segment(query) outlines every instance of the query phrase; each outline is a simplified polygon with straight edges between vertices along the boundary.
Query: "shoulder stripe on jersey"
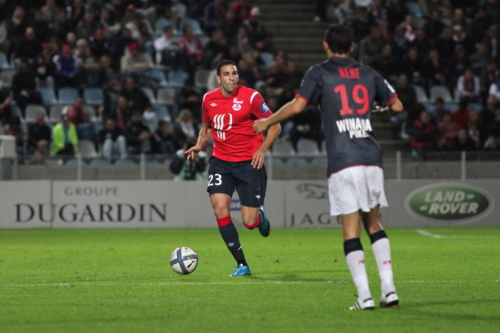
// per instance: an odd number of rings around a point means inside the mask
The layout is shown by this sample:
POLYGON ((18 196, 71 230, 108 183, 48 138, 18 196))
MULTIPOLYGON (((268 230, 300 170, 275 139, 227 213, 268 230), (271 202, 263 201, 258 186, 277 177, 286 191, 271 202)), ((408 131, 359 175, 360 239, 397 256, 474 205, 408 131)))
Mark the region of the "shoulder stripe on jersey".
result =
POLYGON ((258 93, 256 90, 252 95, 250 99, 250 104, 252 104, 254 98, 258 93))
POLYGON ((205 98, 208 94, 208 92, 204 94, 202 101, 202 104, 204 102, 205 98))
POLYGON ((387 80, 384 79, 384 81, 389 90, 390 90, 394 95, 395 91, 391 84, 388 83, 387 80))

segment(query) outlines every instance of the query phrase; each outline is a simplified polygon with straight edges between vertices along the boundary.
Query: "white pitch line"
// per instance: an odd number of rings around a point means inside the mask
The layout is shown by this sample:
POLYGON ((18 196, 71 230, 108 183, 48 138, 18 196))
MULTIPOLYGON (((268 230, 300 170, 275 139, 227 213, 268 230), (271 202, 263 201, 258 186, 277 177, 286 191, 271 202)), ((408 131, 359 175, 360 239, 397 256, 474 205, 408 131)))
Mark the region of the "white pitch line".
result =
POLYGON ((424 236, 426 236, 439 239, 446 238, 495 238, 495 236, 463 236, 451 235, 447 236, 443 235, 433 234, 429 232, 422 229, 416 229, 416 232, 424 236))
MULTIPOLYGON (((126 286, 130 285, 151 286, 174 285, 249 285, 272 284, 351 284, 353 281, 341 280, 336 281, 266 281, 244 282, 168 282, 130 283, 92 283, 88 282, 82 283, 77 282, 73 283, 53 283, 31 284, 7 284, 4 286, 17 287, 34 287, 43 286, 47 287, 62 286, 126 286)), ((445 283, 476 283, 493 282, 498 283, 499 279, 491 281, 485 280, 407 280, 395 281, 396 284, 406 284, 445 283)))
POLYGON ((421 229, 417 229, 416 232, 424 236, 426 236, 434 238, 455 238, 458 236, 446 236, 434 234, 431 233, 421 229))

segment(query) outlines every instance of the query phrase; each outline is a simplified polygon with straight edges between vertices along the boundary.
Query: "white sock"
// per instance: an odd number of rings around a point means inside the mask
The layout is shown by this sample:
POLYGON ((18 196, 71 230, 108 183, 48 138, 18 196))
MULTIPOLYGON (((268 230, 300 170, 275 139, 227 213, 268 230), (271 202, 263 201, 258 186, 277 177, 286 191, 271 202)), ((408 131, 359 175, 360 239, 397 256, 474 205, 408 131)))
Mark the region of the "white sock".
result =
POLYGON ((357 250, 355 251, 349 252, 346 256, 347 263, 352 277, 355 285, 358 291, 358 298, 364 301, 369 298, 372 298, 371 293, 369 289, 368 279, 365 266, 364 255, 364 250, 357 250))
POLYGON ((386 295, 396 290, 393 280, 393 276, 391 256, 389 239, 385 237, 375 241, 372 245, 373 252, 377 263, 379 274, 381 279, 381 283, 382 293, 386 295))

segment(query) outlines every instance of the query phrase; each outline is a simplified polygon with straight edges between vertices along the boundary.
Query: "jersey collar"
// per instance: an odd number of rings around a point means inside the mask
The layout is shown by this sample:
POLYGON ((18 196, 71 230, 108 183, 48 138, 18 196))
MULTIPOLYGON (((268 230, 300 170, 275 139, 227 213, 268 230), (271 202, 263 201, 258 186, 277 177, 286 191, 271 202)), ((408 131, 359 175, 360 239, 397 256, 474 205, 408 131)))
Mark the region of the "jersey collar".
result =
POLYGON ((354 61, 354 59, 350 57, 345 58, 343 57, 337 57, 333 56, 328 59, 328 62, 335 64, 345 65, 350 64, 354 61))

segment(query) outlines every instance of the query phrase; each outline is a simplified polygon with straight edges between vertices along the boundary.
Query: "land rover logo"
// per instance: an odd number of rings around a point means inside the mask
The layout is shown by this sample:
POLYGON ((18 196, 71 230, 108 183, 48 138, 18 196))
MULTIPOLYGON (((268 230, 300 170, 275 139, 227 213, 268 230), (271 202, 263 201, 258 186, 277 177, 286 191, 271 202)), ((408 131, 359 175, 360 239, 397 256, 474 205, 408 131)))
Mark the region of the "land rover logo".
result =
POLYGON ((428 222, 435 222, 443 224, 464 224, 473 222, 488 214, 492 210, 494 203, 492 196, 482 189, 463 184, 447 184, 436 184, 422 187, 410 193, 406 199, 405 205, 408 212, 412 215, 421 220, 428 222))

